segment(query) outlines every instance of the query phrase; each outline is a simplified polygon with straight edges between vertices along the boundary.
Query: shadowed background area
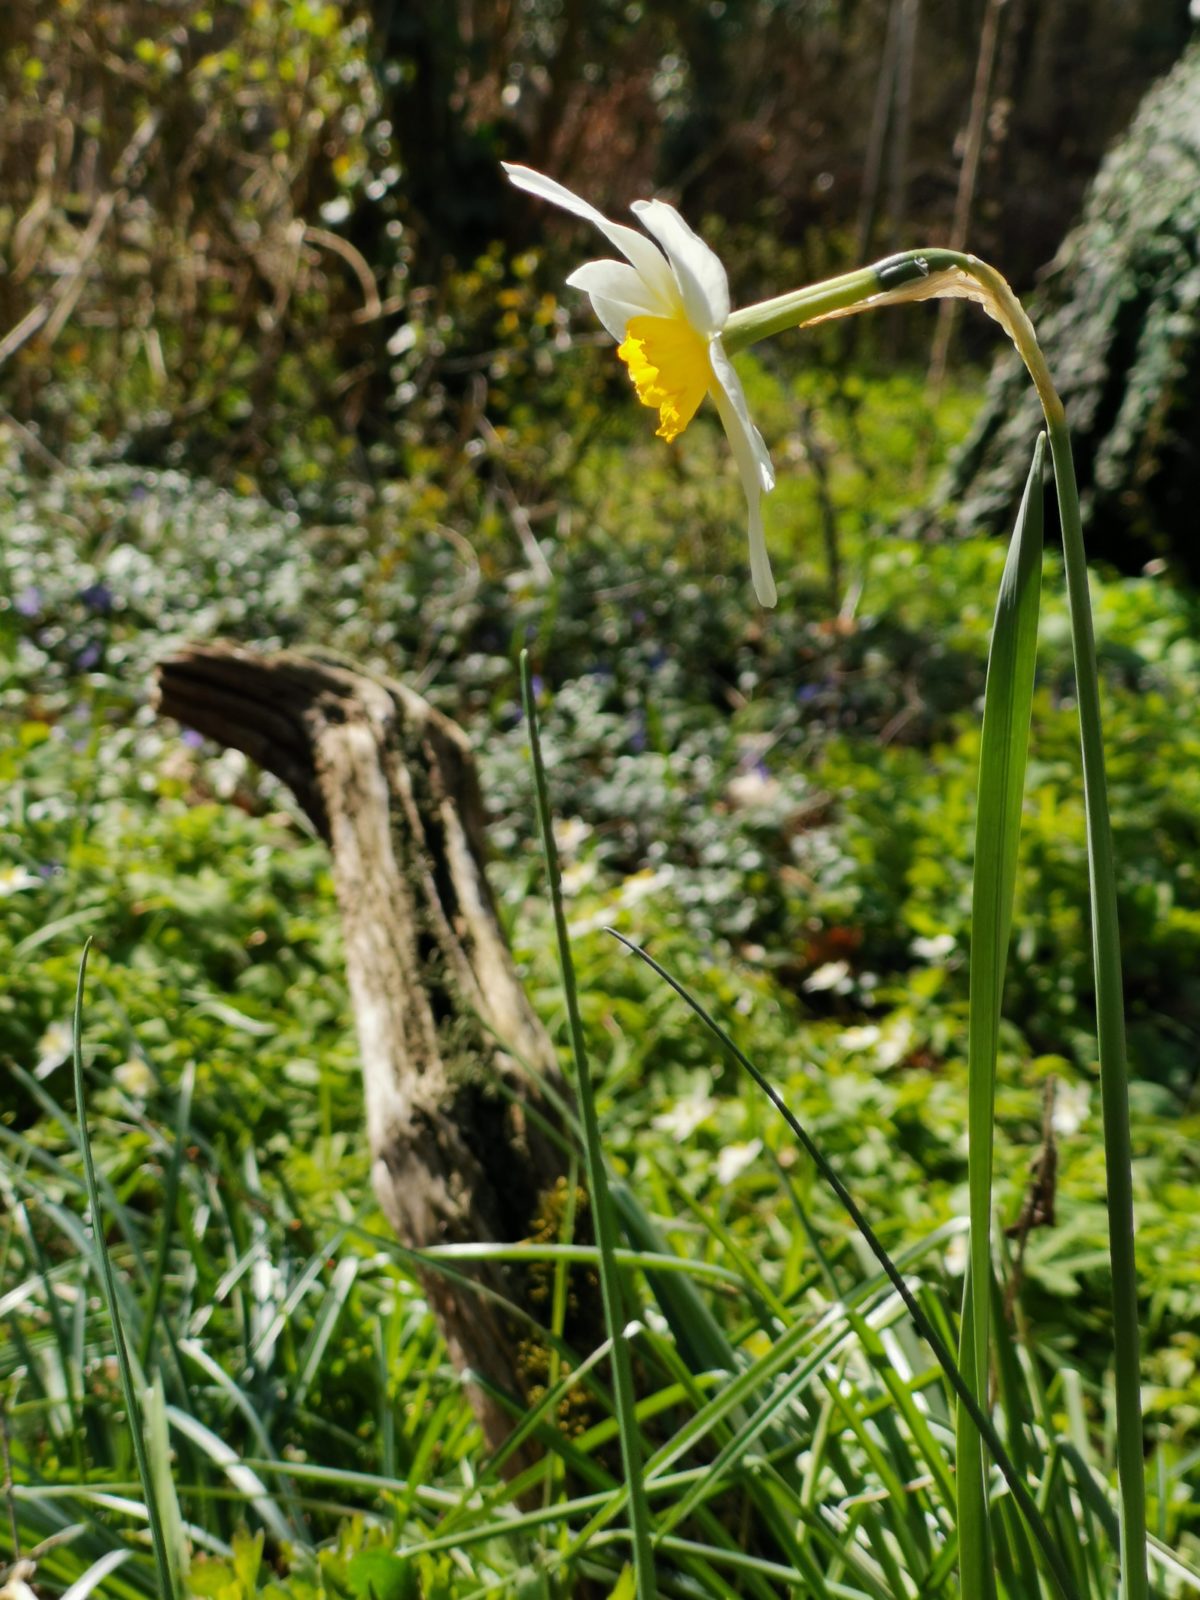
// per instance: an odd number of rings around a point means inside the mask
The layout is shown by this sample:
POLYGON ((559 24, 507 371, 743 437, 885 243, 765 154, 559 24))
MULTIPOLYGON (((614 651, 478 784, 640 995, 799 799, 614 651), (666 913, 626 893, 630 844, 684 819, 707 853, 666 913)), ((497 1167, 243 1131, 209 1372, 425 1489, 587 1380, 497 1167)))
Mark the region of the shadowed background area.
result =
MULTIPOLYGON (((405 444, 443 424, 469 438, 481 411, 495 424, 507 409, 503 379, 528 370, 530 287, 520 251, 566 238, 570 226, 514 202, 498 172, 501 158, 526 161, 614 208, 662 186, 724 254, 743 303, 913 243, 969 242, 1025 291, 1062 241, 1104 151, 1129 120, 1143 91, 1178 55, 1190 29, 1179 0, 1075 0, 1049 7, 1022 0, 620 0, 380 0, 374 7, 306 0, 275 4, 77 0, 52 8, 15 0, 0 22, 0 394, 37 440, 24 439, 31 469, 81 441, 127 460, 183 465, 330 506, 340 484, 406 470, 405 444), (521 334, 491 313, 501 293, 521 334)), ((923 325, 895 321, 888 336, 919 349, 923 325)), ((968 351, 989 348, 972 323, 968 351)))

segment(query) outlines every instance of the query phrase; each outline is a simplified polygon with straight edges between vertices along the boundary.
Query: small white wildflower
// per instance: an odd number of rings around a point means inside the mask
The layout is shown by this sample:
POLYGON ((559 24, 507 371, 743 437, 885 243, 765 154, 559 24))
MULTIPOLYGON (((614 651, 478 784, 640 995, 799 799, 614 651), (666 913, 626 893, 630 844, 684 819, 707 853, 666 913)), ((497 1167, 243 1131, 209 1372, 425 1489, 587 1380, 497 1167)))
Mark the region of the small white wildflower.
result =
POLYGON ((33 1076, 39 1080, 45 1079, 71 1056, 73 1049, 73 1028, 69 1022, 57 1021, 49 1025, 37 1044, 38 1059, 33 1069, 33 1076))
POLYGON ((726 785, 725 796, 727 803, 735 810, 745 810, 765 808, 776 803, 782 791, 780 781, 754 767, 735 775, 726 785))
POLYGON ((1089 1117, 1091 1102, 1091 1088, 1086 1082, 1066 1086, 1060 1081, 1057 1087, 1052 1118, 1053 1132, 1060 1137, 1068 1137, 1076 1133, 1089 1117))
POLYGON ((561 874, 563 892, 569 898, 574 898, 588 888, 598 875, 598 870, 594 860, 572 862, 564 867, 561 874))
POLYGON ((961 1277, 966 1273, 969 1256, 968 1232, 964 1229, 951 1238, 945 1250, 943 1258, 946 1271, 952 1276, 961 1277))
POLYGON ((914 1040, 914 1031, 911 1021, 906 1017, 901 1017, 888 1025, 876 1053, 877 1065, 884 1070, 888 1070, 899 1065, 912 1051, 914 1040))
POLYGON ((718 1155, 715 1166, 715 1171, 718 1183, 727 1187, 756 1160, 762 1149, 762 1141, 756 1138, 748 1142, 731 1144, 725 1147, 718 1155))
POLYGON ((696 1131, 716 1110, 716 1100, 702 1089, 678 1099, 666 1110, 652 1117, 652 1126, 657 1130, 665 1133, 675 1142, 681 1144, 687 1141, 696 1131))
POLYGON ((944 962, 955 949, 956 941, 952 935, 945 933, 931 937, 919 937, 913 940, 910 947, 912 954, 919 959, 934 965, 944 962))
POLYGON ((840 1047, 848 1052, 857 1052, 872 1049, 881 1039, 881 1029, 873 1024, 848 1028, 838 1035, 837 1042, 840 1047))
POLYGON ((113 1072, 114 1081, 132 1098, 143 1101, 149 1097, 155 1088, 154 1074, 144 1061, 138 1058, 130 1058, 116 1067, 113 1072))
POLYGON ((9 866, 0 868, 0 898, 5 898, 25 890, 40 886, 42 880, 22 866, 9 866))
POLYGON ((825 963, 809 976, 803 985, 805 991, 811 993, 833 992, 844 993, 850 988, 849 980, 850 969, 848 962, 842 960, 825 963))
POLYGON ((578 817, 554 818, 553 829, 555 843, 560 855, 565 858, 574 857, 593 831, 590 825, 578 817))
POLYGON ((645 868, 625 878, 617 894, 617 903, 624 909, 628 909, 638 904, 669 884, 674 876, 673 869, 668 866, 656 869, 645 868))

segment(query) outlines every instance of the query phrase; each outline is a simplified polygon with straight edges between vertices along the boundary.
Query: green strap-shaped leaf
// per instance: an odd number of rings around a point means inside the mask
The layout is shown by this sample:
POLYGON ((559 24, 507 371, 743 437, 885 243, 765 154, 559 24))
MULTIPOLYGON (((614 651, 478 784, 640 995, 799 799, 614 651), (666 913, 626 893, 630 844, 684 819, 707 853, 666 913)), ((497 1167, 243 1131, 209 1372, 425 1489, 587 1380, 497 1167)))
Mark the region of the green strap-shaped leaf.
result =
MULTIPOLYGON (((981 743, 972 900, 968 1074, 970 1249, 960 1349, 960 1367, 975 1396, 986 1405, 991 1279, 991 1214, 995 1085, 1004 978, 1010 938, 1035 671, 1043 550, 1043 474, 1045 435, 1038 439, 1000 585, 987 672, 981 743)), ((989 1600, 995 1589, 989 1537, 982 1443, 973 1422, 960 1404, 957 1428, 957 1479, 962 1592, 989 1600)))

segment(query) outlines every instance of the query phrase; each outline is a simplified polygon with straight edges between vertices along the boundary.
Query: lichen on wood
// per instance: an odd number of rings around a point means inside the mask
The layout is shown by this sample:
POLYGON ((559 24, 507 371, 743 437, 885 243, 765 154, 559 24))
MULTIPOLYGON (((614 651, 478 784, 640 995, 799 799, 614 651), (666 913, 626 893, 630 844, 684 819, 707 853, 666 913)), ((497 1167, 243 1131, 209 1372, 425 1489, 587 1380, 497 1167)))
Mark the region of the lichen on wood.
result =
MULTIPOLYGON (((338 664, 290 652, 266 656, 233 645, 190 645, 160 664, 159 709, 223 744, 238 748, 285 781, 330 848, 344 935, 348 979, 359 1038, 373 1181, 382 1208, 401 1243, 418 1252, 432 1245, 510 1243, 542 1239, 561 1217, 570 1171, 570 1096, 546 1033, 519 982, 486 879, 483 805, 471 751, 462 730, 402 684, 376 679, 338 664)), ((550 1366, 539 1330, 549 1313, 527 1268, 491 1261, 443 1271, 427 1264, 421 1279, 457 1368, 482 1379, 469 1388, 490 1447, 504 1443, 513 1421, 494 1393, 508 1394, 519 1409, 542 1393, 550 1366)), ((601 1307, 585 1268, 574 1269, 568 1296, 569 1336, 584 1354, 603 1339, 601 1307)), ((573 1209, 586 1237, 587 1197, 573 1209)))

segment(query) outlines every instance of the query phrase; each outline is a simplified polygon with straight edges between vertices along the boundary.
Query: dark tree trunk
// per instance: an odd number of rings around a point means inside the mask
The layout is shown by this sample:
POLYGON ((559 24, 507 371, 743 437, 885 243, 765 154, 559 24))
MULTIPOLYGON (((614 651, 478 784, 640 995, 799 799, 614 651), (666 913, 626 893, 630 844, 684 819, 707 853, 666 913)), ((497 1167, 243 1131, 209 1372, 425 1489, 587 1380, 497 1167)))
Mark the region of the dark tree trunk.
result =
MULTIPOLYGON (((1146 97, 1128 132, 1107 159, 1091 190, 1081 223, 1065 241, 1031 310, 1071 423, 1090 551, 1134 571, 1150 557, 1168 557, 1193 581, 1200 580, 1200 548, 1195 539, 1196 507, 1200 500, 1200 118, 1200 48, 1197 42, 1146 97)), ((1012 357, 996 370, 983 411, 938 495, 942 506, 951 505, 960 531, 1009 531, 1041 416, 1020 364, 1012 357)))
MULTIPOLYGON (((226 645, 193 645, 166 660, 158 671, 159 710, 221 743, 243 751, 286 783, 331 849, 344 933, 347 970, 360 1043, 373 1180, 380 1203, 400 1241, 410 1248, 556 1238, 568 1181, 556 1103, 570 1103, 548 1037, 528 1003, 496 916, 484 869, 484 817, 474 764, 463 732, 406 687, 291 652, 267 657, 226 645)), ((421 1277, 456 1366, 487 1380, 470 1391, 490 1446, 500 1445, 512 1426, 507 1412, 488 1392, 489 1385, 523 1401, 547 1380, 548 1352, 532 1324, 544 1313, 535 1276, 503 1264, 456 1267, 460 1282, 431 1266, 421 1277)), ((575 1347, 589 1350, 602 1338, 599 1298, 591 1274, 576 1274, 571 1297, 575 1347)))

